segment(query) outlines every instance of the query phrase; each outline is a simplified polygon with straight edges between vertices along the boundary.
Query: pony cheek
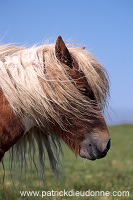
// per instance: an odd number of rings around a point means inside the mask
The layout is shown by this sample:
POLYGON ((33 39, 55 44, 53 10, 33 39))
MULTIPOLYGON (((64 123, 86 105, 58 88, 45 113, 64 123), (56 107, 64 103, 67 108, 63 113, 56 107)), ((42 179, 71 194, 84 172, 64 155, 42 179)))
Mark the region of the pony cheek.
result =
POLYGON ((60 127, 56 126, 56 127, 53 131, 55 135, 59 137, 60 139, 61 140, 70 148, 72 152, 74 152, 75 155, 78 155, 79 154, 80 144, 79 138, 77 134, 77 129, 75 130, 68 128, 67 131, 61 129, 60 127))

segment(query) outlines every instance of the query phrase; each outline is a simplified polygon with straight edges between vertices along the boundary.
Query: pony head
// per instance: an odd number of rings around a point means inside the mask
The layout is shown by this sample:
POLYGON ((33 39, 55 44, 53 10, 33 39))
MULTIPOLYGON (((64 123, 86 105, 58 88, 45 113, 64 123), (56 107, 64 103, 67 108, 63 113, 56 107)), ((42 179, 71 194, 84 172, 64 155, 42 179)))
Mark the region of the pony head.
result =
POLYGON ((84 158, 91 160, 102 158, 106 155, 110 147, 110 138, 108 129, 102 114, 103 109, 105 105, 109 87, 108 83, 107 76, 105 69, 99 64, 93 56, 82 48, 67 48, 60 35, 56 41, 55 50, 55 54, 60 66, 63 68, 68 79, 65 84, 66 84, 66 88, 64 88, 64 96, 68 98, 66 98, 68 109, 66 106, 66 111, 62 111, 62 123, 65 124, 65 129, 62 129, 58 124, 54 130, 55 134, 62 138, 67 145, 77 154, 84 158))

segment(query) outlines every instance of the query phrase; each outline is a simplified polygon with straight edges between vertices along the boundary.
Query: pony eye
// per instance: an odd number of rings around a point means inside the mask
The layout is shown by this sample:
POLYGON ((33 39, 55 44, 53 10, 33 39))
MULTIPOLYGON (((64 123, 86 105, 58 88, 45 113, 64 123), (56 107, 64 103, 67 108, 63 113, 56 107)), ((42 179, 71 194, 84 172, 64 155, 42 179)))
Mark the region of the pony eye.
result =
POLYGON ((88 97, 90 97, 88 98, 94 101, 95 99, 94 93, 86 87, 83 87, 79 88, 79 91, 84 95, 88 97))
POLYGON ((88 89, 85 87, 81 87, 80 89, 79 87, 79 91, 83 94, 86 94, 87 96, 88 92, 88 89))

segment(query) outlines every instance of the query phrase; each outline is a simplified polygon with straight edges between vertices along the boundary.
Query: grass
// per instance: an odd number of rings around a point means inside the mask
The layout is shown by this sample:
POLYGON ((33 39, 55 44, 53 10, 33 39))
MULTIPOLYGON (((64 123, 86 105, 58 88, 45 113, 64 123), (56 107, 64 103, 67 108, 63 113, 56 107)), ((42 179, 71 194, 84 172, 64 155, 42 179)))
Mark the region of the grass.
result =
MULTIPOLYGON (((28 171, 27 182, 21 186, 17 175, 17 168, 14 172, 13 178, 15 185, 15 189, 10 176, 9 167, 8 156, 6 156, 5 161, 6 175, 4 185, 1 177, 0 182, 0 200, 8 199, 11 200, 37 200, 43 197, 21 197, 20 190, 48 191, 55 190, 72 190, 85 191, 89 190, 96 191, 130 191, 130 197, 120 196, 122 197, 45 197, 42 199, 48 200, 50 199, 55 200, 79 200, 83 199, 96 200, 94 199, 103 200, 107 199, 112 200, 124 200, 126 199, 133 200, 133 125, 121 125, 117 126, 110 127, 111 136, 112 140, 112 144, 111 149, 107 157, 103 159, 98 160, 94 162, 88 161, 80 158, 76 158, 73 154, 68 148, 64 147, 65 158, 63 163, 64 167, 63 177, 57 182, 53 176, 51 171, 48 167, 46 170, 46 185, 40 185, 35 170, 32 171, 32 177, 30 172, 28 171)), ((0 166, 0 175, 2 178, 3 171, 2 166, 0 166)))

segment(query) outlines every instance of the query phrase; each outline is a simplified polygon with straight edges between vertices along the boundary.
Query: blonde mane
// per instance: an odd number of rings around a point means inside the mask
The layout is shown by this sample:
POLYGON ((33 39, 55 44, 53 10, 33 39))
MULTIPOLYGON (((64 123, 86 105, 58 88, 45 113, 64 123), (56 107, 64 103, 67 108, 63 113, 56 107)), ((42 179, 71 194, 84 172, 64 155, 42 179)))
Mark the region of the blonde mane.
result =
MULTIPOLYGON (((49 121, 58 123, 60 127, 65 128, 64 124, 63 124, 61 115, 63 114, 68 117, 75 117, 81 120, 86 120, 86 116, 91 116, 96 114, 96 112, 92 107, 92 101, 87 101, 75 86, 72 79, 68 73, 68 69, 62 66, 62 65, 56 57, 55 52, 55 46, 52 44, 42 46, 27 48, 7 45, 0 47, 0 87, 11 106, 16 114, 24 119, 27 117, 37 126, 42 126, 42 131, 38 130, 38 136, 32 135, 28 141, 30 146, 31 137, 35 138, 40 137, 40 149, 40 155, 43 151, 43 145, 47 148, 48 153, 51 152, 49 157, 53 171, 56 171, 54 166, 58 159, 58 154, 57 159, 53 159, 54 149, 52 153, 51 141, 52 139, 54 148, 56 148, 56 141, 59 145, 58 139, 54 136, 48 136, 50 133, 48 126, 49 121), (43 138, 44 144, 43 144, 42 140, 43 138)), ((90 87, 94 94, 97 104, 102 111, 105 105, 109 87, 108 84, 107 75, 105 70, 89 52, 77 47, 72 47, 68 46, 69 51, 72 57, 77 63, 79 67, 78 71, 82 71, 86 78, 90 87)), ((44 166, 44 159, 40 157, 41 166, 44 166)), ((22 150, 17 146, 16 154, 22 150)), ((22 138, 23 144, 26 145, 24 141, 26 136, 22 138)), ((22 151, 20 155, 25 155, 22 151)), ((11 152, 14 152, 13 148, 11 152)), ((24 158, 20 159, 24 161, 24 158)))
MULTIPOLYGON (((90 113, 94 112, 91 107, 91 102, 87 101, 80 93, 77 88, 73 85, 72 81, 67 72, 67 69, 64 69, 61 64, 57 59, 55 55, 54 45, 47 45, 45 46, 35 47, 27 49, 27 48, 12 46, 5 46, 0 47, 0 55, 1 59, 0 64, 0 86, 10 104, 15 112, 20 115, 28 115, 32 119, 38 123, 44 124, 44 122, 53 119, 61 126, 60 115, 60 111, 70 114, 82 119, 86 114, 86 107, 90 107, 90 113), (55 111, 55 104, 58 108, 55 111), (72 106, 74 102, 74 106, 72 106)), ((99 107, 103 108, 105 104, 106 100, 106 96, 108 92, 108 82, 105 75, 105 71, 102 67, 91 54, 86 51, 76 47, 72 48, 68 48, 72 56, 77 62, 79 66, 79 70, 83 72, 87 80, 90 87, 94 94, 99 107)))

